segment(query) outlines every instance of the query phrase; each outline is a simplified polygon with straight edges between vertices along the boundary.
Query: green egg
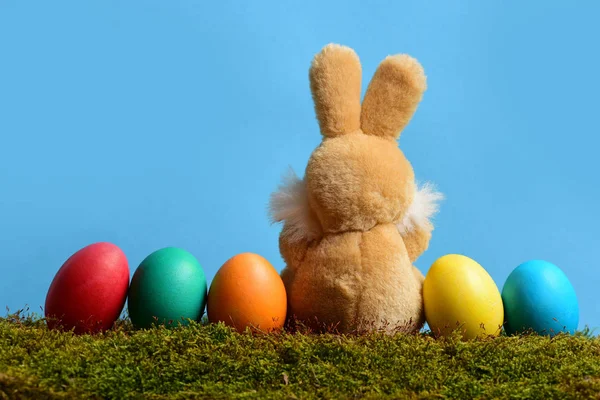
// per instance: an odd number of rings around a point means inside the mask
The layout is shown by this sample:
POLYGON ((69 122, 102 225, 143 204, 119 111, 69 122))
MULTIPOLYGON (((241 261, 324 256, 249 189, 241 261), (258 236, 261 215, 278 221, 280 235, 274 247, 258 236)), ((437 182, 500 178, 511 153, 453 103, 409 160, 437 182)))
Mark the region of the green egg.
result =
POLYGON ((185 250, 174 247, 166 247, 152 253, 143 260, 136 270, 131 282, 128 294, 128 311, 131 321, 135 328, 149 328, 155 324, 163 324, 169 327, 176 327, 182 325, 188 325, 188 319, 198 321, 203 317, 207 296, 207 283, 202 267, 194 256, 185 250))

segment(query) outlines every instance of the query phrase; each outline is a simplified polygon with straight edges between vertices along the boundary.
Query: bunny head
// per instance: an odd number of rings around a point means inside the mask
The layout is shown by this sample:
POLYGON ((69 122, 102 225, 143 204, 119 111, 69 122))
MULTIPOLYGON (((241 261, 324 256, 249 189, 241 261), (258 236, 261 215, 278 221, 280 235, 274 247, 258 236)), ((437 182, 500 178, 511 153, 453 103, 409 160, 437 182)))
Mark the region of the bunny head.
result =
POLYGON ((351 231, 367 231, 379 224, 396 224, 402 233, 406 233, 418 225, 427 232, 432 229, 428 219, 436 210, 435 202, 442 197, 428 185, 419 188, 411 165, 398 146, 397 140, 414 113, 426 88, 426 79, 422 67, 415 59, 405 55, 390 56, 382 61, 370 82, 361 105, 361 65, 358 57, 352 49, 331 43, 314 57, 309 73, 310 85, 323 140, 310 157, 303 181, 292 175, 271 198, 271 212, 273 221, 285 221, 283 233, 289 242, 295 239, 317 239, 324 234, 351 231))

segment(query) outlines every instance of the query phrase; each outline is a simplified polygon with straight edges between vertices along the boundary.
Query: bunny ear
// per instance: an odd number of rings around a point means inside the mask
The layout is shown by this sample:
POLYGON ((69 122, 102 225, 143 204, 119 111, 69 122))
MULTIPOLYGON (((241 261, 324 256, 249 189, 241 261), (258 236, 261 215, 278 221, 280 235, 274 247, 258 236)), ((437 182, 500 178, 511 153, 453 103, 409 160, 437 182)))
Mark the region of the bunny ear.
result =
POLYGON ((272 223, 280 222, 284 222, 284 229, 283 234, 285 234, 289 242, 295 242, 303 240, 311 241, 320 235, 321 231, 320 225, 309 206, 305 182, 297 177, 294 171, 290 168, 287 175, 285 175, 282 184, 279 186, 277 191, 271 194, 269 205, 269 214, 272 223))
POLYGON ((362 104, 361 127, 364 133, 373 135, 398 138, 402 130, 408 123, 412 117, 426 89, 426 79, 423 69, 417 60, 407 55, 396 55, 387 57, 378 67, 368 87, 362 104))
POLYGON ((331 137, 359 130, 361 107, 360 101, 361 89, 361 76, 362 72, 359 59, 355 52, 348 47, 334 44, 328 44, 314 57, 309 73, 310 85, 317 118, 319 122, 322 136, 331 137))

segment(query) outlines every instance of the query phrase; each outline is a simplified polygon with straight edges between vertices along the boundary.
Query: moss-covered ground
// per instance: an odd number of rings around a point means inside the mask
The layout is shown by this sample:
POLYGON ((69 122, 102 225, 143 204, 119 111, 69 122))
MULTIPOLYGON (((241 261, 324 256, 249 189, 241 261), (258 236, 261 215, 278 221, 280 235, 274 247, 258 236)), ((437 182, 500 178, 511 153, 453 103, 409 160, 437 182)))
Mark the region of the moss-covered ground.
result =
POLYGON ((600 398, 600 339, 588 331, 552 337, 529 335, 462 341, 458 335, 436 339, 429 333, 386 335, 376 333, 361 335, 318 334, 296 331, 264 334, 247 332, 240 334, 221 324, 194 323, 173 329, 158 327, 147 330, 134 330, 127 319, 120 320, 111 331, 94 335, 75 335, 70 332, 48 331, 44 319, 19 312, 0 318, 0 398, 64 399, 157 399, 250 398, 273 399, 361 398, 547 399, 563 399, 600 398))

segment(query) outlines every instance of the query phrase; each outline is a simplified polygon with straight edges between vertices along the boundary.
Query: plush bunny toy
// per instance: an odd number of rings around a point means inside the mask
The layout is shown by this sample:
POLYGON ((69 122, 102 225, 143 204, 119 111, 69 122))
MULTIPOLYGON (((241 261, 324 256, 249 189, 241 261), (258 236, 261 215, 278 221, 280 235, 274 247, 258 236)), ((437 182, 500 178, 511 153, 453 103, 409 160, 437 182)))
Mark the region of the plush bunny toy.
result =
POLYGON ((418 105, 426 88, 426 80, 423 69, 416 60, 406 55, 388 56, 379 66, 368 87, 361 107, 361 66, 357 54, 348 47, 330 44, 314 57, 309 74, 311 90, 323 140, 310 157, 303 180, 292 172, 270 199, 270 211, 272 222, 283 222, 279 245, 286 266, 281 273, 288 295, 288 315, 317 330, 326 325, 336 327, 339 333, 367 329, 414 332, 424 325, 422 291, 423 274, 411 263, 427 249, 433 228, 429 219, 437 210, 437 202, 443 197, 428 184, 421 187, 417 185, 412 167, 396 143, 401 131, 407 125, 418 105))

